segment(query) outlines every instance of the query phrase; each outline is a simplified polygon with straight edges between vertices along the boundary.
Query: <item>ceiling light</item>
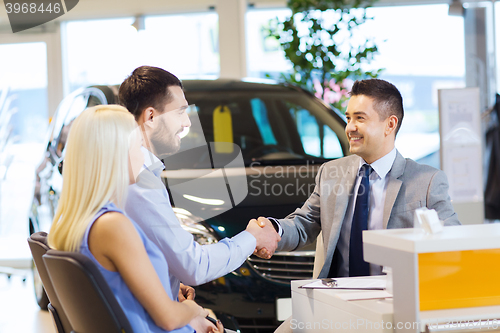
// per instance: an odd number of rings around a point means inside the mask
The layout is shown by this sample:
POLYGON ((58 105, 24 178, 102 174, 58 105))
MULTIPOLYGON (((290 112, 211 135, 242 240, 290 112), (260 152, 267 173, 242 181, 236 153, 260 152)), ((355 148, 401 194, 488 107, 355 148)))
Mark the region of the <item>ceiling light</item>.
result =
POLYGON ((222 200, 215 199, 203 198, 198 197, 185 194, 184 193, 183 197, 189 200, 200 203, 208 205, 223 205, 225 202, 222 200))
POLYGON ((453 0, 451 4, 449 6, 449 10, 448 15, 453 16, 459 16, 463 17, 464 15, 464 9, 462 3, 458 0, 453 0))
POLYGON ((135 21, 132 24, 133 27, 138 31, 145 30, 145 23, 144 16, 140 15, 135 17, 135 21))

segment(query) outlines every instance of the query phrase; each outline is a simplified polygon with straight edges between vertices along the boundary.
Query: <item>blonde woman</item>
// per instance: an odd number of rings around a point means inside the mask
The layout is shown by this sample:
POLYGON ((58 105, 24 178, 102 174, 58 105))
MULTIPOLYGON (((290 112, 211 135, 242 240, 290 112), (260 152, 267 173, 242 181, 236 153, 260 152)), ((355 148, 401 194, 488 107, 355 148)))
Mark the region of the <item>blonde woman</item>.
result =
POLYGON ((186 300, 181 303, 174 301, 170 286, 167 262, 158 247, 148 239, 139 227, 123 213, 121 209, 128 184, 134 182, 143 164, 143 156, 140 150, 141 143, 139 135, 135 134, 136 123, 133 117, 125 108, 115 105, 107 105, 86 109, 73 123, 69 135, 63 170, 63 187, 58 206, 48 238, 50 246, 59 250, 80 252, 92 259, 99 268, 112 290, 136 332, 161 332, 170 331, 192 333, 195 327, 198 331, 209 332, 223 330, 222 325, 214 326, 205 319, 208 312, 191 300, 186 300))

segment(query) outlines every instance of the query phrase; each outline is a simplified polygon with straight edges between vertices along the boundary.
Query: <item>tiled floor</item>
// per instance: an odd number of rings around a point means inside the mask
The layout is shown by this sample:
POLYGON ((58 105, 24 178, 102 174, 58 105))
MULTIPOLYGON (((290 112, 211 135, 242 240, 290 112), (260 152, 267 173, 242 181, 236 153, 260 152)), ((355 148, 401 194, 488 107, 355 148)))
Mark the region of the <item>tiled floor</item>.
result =
POLYGON ((32 278, 29 268, 31 264, 31 256, 27 242, 28 232, 28 211, 32 196, 33 190, 35 166, 41 158, 42 146, 24 145, 10 146, 14 158, 6 174, 5 179, 0 182, 0 267, 13 267, 20 270, 21 275, 13 275, 9 280, 5 274, 0 274, 0 333, 51 333, 55 332, 50 314, 46 311, 40 311, 35 299, 32 278), (24 276, 26 281, 22 282, 24 276))
POLYGON ((27 270, 28 278, 26 282, 22 282, 21 276, 12 276, 9 280, 6 275, 0 274, 0 333, 56 333, 49 312, 40 310, 35 300, 32 283, 32 279, 27 270))

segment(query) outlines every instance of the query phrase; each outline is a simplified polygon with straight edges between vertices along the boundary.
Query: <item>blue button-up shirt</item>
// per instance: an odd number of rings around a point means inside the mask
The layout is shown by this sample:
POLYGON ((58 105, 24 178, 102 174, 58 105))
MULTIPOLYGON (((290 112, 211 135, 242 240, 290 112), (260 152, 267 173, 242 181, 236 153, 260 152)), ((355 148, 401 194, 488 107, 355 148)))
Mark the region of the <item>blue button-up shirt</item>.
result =
POLYGON ((158 246, 165 256, 169 267, 170 283, 174 297, 178 295, 180 282, 190 285, 200 285, 227 274, 241 266, 248 256, 252 254, 256 246, 256 238, 247 231, 243 231, 232 238, 224 238, 217 243, 203 246, 198 244, 190 233, 182 228, 171 206, 168 194, 160 176, 164 166, 160 160, 146 149, 142 147, 145 163, 136 183, 129 186, 125 210, 128 215, 141 227, 148 237, 158 246))

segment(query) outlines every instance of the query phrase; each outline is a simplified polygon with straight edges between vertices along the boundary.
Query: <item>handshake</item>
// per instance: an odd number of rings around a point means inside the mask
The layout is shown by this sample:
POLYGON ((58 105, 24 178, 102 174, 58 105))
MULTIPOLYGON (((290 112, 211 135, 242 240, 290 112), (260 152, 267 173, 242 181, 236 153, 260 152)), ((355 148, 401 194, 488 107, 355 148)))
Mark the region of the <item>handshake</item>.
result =
POLYGON ((254 250, 254 254, 261 258, 266 259, 270 259, 274 253, 276 249, 281 238, 270 221, 264 217, 260 217, 257 219, 251 219, 246 229, 246 230, 253 235, 256 239, 256 249, 254 250))

